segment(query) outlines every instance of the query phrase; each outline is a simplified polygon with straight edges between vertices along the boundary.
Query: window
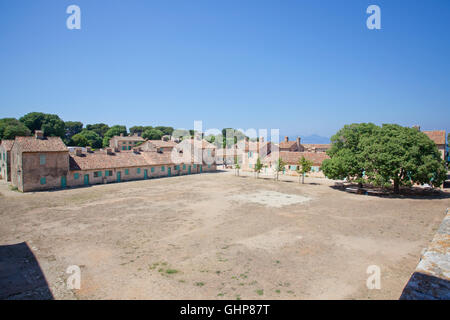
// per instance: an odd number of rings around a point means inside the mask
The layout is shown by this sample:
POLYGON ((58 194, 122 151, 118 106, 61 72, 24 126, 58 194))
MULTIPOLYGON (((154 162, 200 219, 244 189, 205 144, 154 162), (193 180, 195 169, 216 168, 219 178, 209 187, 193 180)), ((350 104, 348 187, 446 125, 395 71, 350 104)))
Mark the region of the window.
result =
POLYGON ((126 150, 126 147, 124 146, 123 145, 122 150, 126 150))
POLYGON ((131 146, 128 146, 128 150, 131 150, 131 146))
POLYGON ((137 168, 137 174, 140 174, 141 173, 141 169, 139 168, 137 168))
POLYGON ((111 170, 107 170, 106 172, 105 170, 105 176, 107 177, 108 176, 112 176, 112 171, 111 170))
POLYGON ((179 164, 178 166, 177 164, 175 167, 175 170, 179 170, 180 168, 179 164))
POLYGON ((161 168, 161 171, 165 171, 165 167, 163 165, 161 168))
POLYGON ((46 183, 46 179, 47 178, 44 177, 40 178, 40 183, 41 185, 45 185, 46 183))
POLYGON ((40 165, 45 165, 46 161, 46 156, 42 154, 41 156, 40 154, 40 165))
POLYGON ((195 164, 194 164, 193 167, 195 170, 197 165, 195 164))
POLYGON ((129 169, 125 169, 125 175, 129 175, 129 169))
POLYGON ((155 169, 154 167, 151 167, 151 172, 153 173, 155 169))
POLYGON ((208 168, 211 168, 211 166, 212 165, 208 164, 208 168))
POLYGON ((297 167, 296 165, 291 165, 290 168, 290 170, 295 171, 297 167))
POLYGON ((79 173, 75 173, 74 176, 75 181, 76 180, 79 179, 79 173))
MULTIPOLYGON (((101 177, 102 175, 102 171, 98 171, 94 172, 94 177, 101 177)), ((106 172, 107 172, 106 170, 105 174, 106 176, 106 172)))

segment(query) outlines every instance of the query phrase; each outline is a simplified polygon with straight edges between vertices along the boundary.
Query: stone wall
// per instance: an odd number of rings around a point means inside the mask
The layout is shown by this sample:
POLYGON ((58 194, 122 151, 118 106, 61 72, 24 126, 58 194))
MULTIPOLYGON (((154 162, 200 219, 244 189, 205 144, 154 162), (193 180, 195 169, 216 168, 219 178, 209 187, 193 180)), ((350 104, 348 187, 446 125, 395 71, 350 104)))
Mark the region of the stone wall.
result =
POLYGON ((450 212, 447 208, 447 214, 439 228, 436 234, 427 250, 423 255, 415 271, 406 285, 400 298, 402 300, 450 300, 450 212))

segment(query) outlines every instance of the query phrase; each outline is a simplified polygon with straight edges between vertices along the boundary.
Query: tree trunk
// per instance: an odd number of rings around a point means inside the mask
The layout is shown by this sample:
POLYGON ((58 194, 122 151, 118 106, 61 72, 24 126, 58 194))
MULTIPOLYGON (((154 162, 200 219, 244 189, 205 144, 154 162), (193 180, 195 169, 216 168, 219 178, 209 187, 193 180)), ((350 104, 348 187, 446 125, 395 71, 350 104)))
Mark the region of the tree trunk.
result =
POLYGON ((394 192, 395 194, 399 194, 400 193, 399 182, 399 181, 400 180, 396 179, 394 181, 394 192))
POLYGON ((300 173, 299 176, 299 185, 301 181, 300 177, 301 179, 300 173))
POLYGON ((302 174, 302 184, 304 184, 304 176, 306 175, 302 174))

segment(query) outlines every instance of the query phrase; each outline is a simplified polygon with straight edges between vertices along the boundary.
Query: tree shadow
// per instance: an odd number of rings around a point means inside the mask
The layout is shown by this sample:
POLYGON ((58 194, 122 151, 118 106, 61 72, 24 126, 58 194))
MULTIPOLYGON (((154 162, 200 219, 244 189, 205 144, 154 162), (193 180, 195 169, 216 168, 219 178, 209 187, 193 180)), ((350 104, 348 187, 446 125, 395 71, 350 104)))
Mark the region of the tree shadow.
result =
POLYGON ((36 258, 26 242, 16 244, 0 246, 0 299, 5 300, 53 300, 54 298, 43 272, 36 258))
POLYGON ((379 197, 387 198, 408 199, 446 199, 450 198, 450 193, 439 189, 431 189, 419 187, 402 187, 399 194, 394 193, 393 189, 380 188, 367 185, 360 187, 356 184, 336 184, 329 187, 338 191, 360 195, 379 197))

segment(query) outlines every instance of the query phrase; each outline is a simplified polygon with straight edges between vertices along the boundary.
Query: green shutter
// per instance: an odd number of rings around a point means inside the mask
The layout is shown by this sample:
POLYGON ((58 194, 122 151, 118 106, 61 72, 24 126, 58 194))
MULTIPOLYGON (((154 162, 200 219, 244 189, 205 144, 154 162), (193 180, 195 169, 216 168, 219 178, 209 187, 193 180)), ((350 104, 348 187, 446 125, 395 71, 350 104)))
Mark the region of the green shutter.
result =
POLYGON ((46 179, 47 178, 44 177, 40 178, 40 183, 41 185, 45 185, 46 183, 46 179))

